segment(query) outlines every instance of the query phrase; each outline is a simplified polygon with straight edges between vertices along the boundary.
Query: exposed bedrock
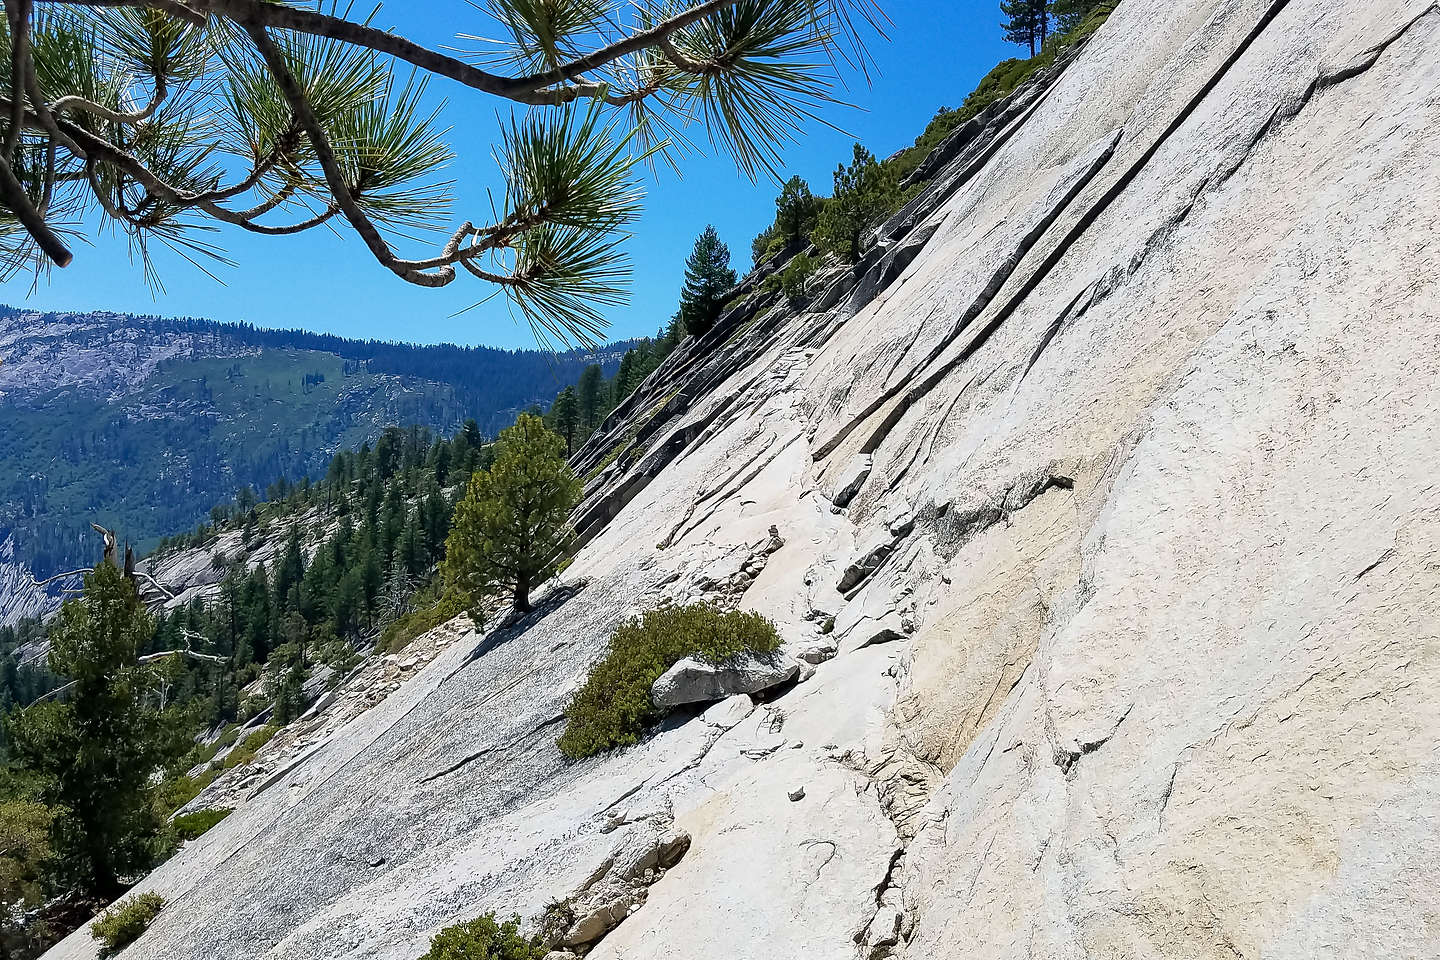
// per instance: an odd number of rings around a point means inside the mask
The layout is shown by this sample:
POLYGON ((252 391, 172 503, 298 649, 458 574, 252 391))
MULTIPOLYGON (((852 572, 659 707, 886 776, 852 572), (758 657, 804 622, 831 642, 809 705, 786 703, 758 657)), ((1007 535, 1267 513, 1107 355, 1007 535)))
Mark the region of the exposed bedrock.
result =
MULTIPOLYGON (((911 258, 866 289, 864 278, 800 316, 744 285, 716 330, 672 356, 580 454, 590 491, 577 517, 588 541, 564 576, 588 586, 501 637, 461 640, 146 881, 172 902, 126 958, 412 959, 440 926, 490 910, 533 918, 601 876, 604 937, 575 946, 602 960, 822 960, 826 958, 1340 958, 1440 956, 1440 480, 1440 7, 1396 0, 1127 0, 1069 65, 995 110, 933 173, 949 190, 932 210, 878 232, 911 258), (774 620, 807 681, 679 712, 639 746, 571 765, 554 747, 565 704, 622 617, 656 603, 700 599, 757 610, 774 620), (688 836, 683 858, 637 876, 606 874, 618 851, 688 836)), ((81 931, 51 955, 90 958, 95 944, 81 931)))

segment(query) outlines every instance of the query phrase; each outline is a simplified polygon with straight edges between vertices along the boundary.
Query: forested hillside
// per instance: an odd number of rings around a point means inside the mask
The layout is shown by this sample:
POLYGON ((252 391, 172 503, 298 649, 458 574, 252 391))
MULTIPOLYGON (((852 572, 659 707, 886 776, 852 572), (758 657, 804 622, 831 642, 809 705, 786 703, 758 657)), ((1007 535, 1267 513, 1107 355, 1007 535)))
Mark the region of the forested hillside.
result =
POLYGON ((299 331, 276 331, 190 319, 165 319, 114 314, 42 314, 0 308, 0 544, 12 542, 7 593, 0 595, 0 624, 49 605, 34 593, 22 597, 12 584, 29 582, 27 568, 41 577, 94 562, 93 522, 101 523, 146 550, 163 536, 194 527, 212 506, 248 486, 262 489, 279 477, 294 481, 323 472, 335 451, 373 441, 386 426, 415 424, 449 434, 471 419, 488 436, 513 420, 518 411, 549 398, 593 362, 613 373, 627 344, 590 354, 363 342, 299 331))

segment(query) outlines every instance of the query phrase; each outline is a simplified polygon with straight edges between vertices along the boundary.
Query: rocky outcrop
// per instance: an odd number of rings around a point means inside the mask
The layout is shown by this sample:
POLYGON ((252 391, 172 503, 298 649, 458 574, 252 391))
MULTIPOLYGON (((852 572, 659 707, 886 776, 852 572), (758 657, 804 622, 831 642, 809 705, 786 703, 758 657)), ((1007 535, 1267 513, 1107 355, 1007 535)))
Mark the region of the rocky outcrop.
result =
POLYGON ((0 539, 0 627, 13 625, 28 617, 44 617, 58 608, 60 599, 35 584, 34 577, 28 566, 16 561, 13 538, 7 535, 0 539))
MULTIPOLYGON (((137 957, 415 958, 440 926, 490 910, 533 918, 612 867, 616 848, 673 829, 690 837, 687 853, 632 901, 604 899, 596 960, 940 958, 1304 958, 1434 955, 1440 738, 1434 620, 1440 579, 1434 451, 1440 432, 1440 142, 1440 9, 1431 2, 1127 0, 1068 67, 994 111, 1008 126, 980 132, 933 176, 953 187, 890 241, 915 253, 894 275, 797 316, 763 296, 742 294, 711 333, 677 351, 580 453, 590 491, 577 516, 587 542, 565 574, 590 585, 503 634, 465 637, 145 882, 172 901, 132 952, 137 957), (753 703, 679 712, 637 746, 572 765, 553 746, 565 705, 618 621, 636 608, 713 593, 770 617, 815 675, 753 703)), ((89 957, 94 947, 82 934, 54 956, 89 957)))
POLYGON ((670 709, 691 704, 717 701, 741 694, 755 694, 780 685, 794 678, 799 671, 799 663, 774 656, 767 657, 747 654, 725 663, 715 664, 691 658, 682 658, 657 679, 651 689, 651 699, 660 709, 670 709))

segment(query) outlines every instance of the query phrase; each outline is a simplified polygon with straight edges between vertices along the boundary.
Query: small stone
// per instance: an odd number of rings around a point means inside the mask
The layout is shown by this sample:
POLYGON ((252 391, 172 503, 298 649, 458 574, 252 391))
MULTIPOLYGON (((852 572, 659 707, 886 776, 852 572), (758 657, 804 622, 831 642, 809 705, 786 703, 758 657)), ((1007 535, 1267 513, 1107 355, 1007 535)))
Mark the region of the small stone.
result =
POLYGON ((805 791, 803 787, 799 787, 788 793, 789 800, 793 802, 797 802, 801 800, 805 797, 805 791))
POLYGON ((870 923, 865 935, 866 944, 873 948, 891 947, 897 945, 903 917, 899 910, 892 906, 882 906, 870 923))
POLYGON ((729 730, 750 715, 754 708, 754 703, 748 694, 737 694, 715 704, 704 712, 702 718, 705 723, 723 730, 729 730))

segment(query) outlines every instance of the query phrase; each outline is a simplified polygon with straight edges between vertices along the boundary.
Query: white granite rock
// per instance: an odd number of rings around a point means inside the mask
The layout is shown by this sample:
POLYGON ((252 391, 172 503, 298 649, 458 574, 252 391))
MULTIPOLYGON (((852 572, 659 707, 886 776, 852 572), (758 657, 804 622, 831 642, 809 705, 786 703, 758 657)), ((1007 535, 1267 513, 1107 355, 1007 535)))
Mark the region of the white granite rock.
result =
MULTIPOLYGON (((734 305, 712 333, 681 345, 579 453, 582 474, 621 449, 576 516, 585 543, 565 575, 589 585, 506 636, 459 641, 143 882, 172 901, 127 957, 414 960, 441 926, 491 910, 531 917, 613 868, 615 846, 669 818, 692 839, 687 854, 627 905, 588 956, 600 960, 850 960, 864 941, 911 960, 1270 958, 1428 957, 1440 954, 1440 830, 1439 487, 1433 477, 1440 432, 1440 11, 1426 2, 1126 0, 1050 89, 1030 92, 976 124, 894 247, 917 254, 864 305, 795 315, 761 297, 734 305), (553 746, 565 706, 624 610, 706 591, 728 584, 790 636, 814 635, 813 610, 834 610, 838 658, 733 724, 668 723, 630 749, 571 764, 553 746), (824 493, 856 456, 872 457, 871 474, 840 515, 824 493), (752 564, 774 525, 784 545, 752 564), (871 567, 872 544, 900 541, 871 567), (858 581, 836 590, 857 559, 858 581)), ((96 945, 82 930, 51 954, 89 960, 96 945)))
POLYGON ((745 655, 727 663, 715 664, 691 658, 681 659, 655 681, 651 689, 651 699, 660 709, 669 709, 690 704, 721 700, 742 694, 755 694, 794 679, 799 667, 797 663, 777 656, 745 655))

